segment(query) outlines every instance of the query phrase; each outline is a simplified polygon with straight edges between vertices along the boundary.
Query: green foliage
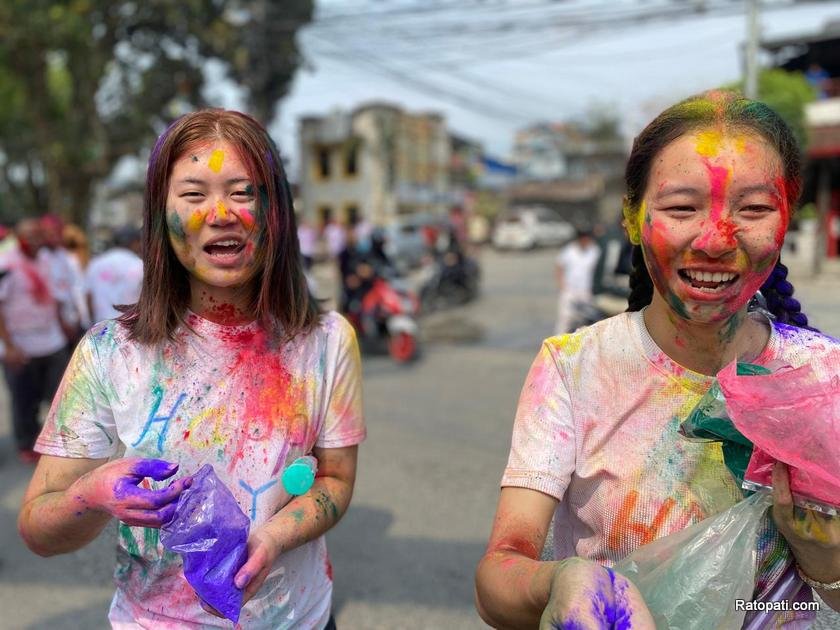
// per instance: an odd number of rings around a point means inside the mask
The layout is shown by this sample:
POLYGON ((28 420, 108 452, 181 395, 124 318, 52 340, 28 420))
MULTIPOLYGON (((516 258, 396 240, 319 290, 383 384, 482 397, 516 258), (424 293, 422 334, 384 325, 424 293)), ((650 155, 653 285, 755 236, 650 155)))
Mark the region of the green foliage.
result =
MULTIPOLYGON (((758 86, 758 99, 764 102, 776 111, 787 123, 793 131, 803 151, 807 145, 807 137, 805 121, 805 105, 816 99, 816 94, 813 88, 800 72, 790 72, 776 68, 762 70, 759 75, 758 86)), ((726 88, 743 90, 743 82, 729 84, 726 88)))
POLYGON ((248 109, 266 124, 270 122, 277 102, 285 95, 300 59, 295 40, 295 31, 311 19, 314 0, 45 0, 3 0, 0 4, 0 196, 4 196, 4 211, 14 216, 52 211, 83 224, 94 182, 108 175, 120 157, 141 153, 172 119, 189 110, 208 105, 203 95, 205 65, 211 58, 222 62, 230 78, 244 88, 248 109))

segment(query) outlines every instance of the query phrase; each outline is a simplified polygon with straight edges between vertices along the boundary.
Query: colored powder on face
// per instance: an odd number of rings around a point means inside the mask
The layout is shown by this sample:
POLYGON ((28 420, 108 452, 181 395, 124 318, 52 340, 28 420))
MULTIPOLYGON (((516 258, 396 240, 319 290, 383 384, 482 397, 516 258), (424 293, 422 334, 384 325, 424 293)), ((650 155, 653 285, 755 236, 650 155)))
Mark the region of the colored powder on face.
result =
POLYGON ((735 234, 738 229, 732 220, 723 216, 728 185, 731 177, 731 172, 729 168, 714 165, 704 160, 709 175, 711 199, 711 210, 708 224, 706 226, 706 232, 698 239, 696 246, 700 248, 708 248, 714 236, 714 244, 719 243, 721 237, 723 246, 730 247, 735 244, 735 234))
POLYGON ((264 185, 260 185, 258 191, 259 189, 259 205, 257 209, 258 213, 260 212, 264 213, 268 211, 269 205, 269 199, 267 187, 264 185))
POLYGON ((218 201, 216 208, 216 215, 219 220, 226 220, 228 211, 225 205, 222 201, 218 201))
POLYGON ((211 154, 208 163, 208 167, 216 173, 220 172, 223 165, 224 159, 224 151, 220 149, 215 149, 211 154))
POLYGON ((253 227, 255 223, 255 219, 252 213, 248 209, 243 207, 238 210, 237 212, 242 222, 244 227, 249 231, 253 227))
POLYGON ((177 239, 183 241, 185 238, 185 234, 184 227, 179 214, 174 211, 167 211, 167 225, 170 233, 177 239))
POLYGON ((707 158, 716 156, 719 152, 723 137, 721 131, 710 129, 696 134, 697 139, 696 146, 697 153, 707 158))
POLYGON ((205 218, 205 212, 201 210, 195 210, 190 216, 187 221, 186 226, 189 231, 193 232, 197 232, 201 227, 204 222, 205 218))

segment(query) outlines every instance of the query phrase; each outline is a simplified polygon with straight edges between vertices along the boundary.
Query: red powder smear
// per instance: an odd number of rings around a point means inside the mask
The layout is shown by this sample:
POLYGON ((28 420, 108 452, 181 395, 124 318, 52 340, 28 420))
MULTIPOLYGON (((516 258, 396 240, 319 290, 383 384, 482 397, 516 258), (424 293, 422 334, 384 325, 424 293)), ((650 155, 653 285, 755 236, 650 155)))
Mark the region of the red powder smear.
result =
POLYGON ((707 247, 714 233, 724 237, 726 245, 732 245, 737 228, 731 219, 723 219, 723 213, 727 189, 731 173, 728 168, 711 164, 708 160, 703 160, 709 174, 712 202, 710 219, 713 224, 714 231, 710 230, 697 242, 697 246, 701 248, 707 247))
POLYGON ((511 536, 498 541, 488 552, 512 551, 531 559, 537 559, 541 553, 533 542, 518 536, 511 536))
POLYGON ((250 230, 255 224, 255 219, 251 212, 246 208, 240 208, 237 212, 245 228, 250 230))
POLYGON ((333 582, 333 568, 331 564, 330 559, 328 555, 325 555, 325 568, 326 574, 329 580, 333 582))
POLYGON ((791 184, 782 176, 777 176, 774 181, 779 195, 779 205, 782 217, 781 225, 779 230, 776 235, 776 242, 779 247, 782 243, 789 224, 790 216, 790 210, 787 191, 791 184))
POLYGON ((246 440, 254 434, 261 440, 270 439, 275 430, 281 430, 284 438, 294 443, 305 442, 305 434, 298 434, 306 429, 306 423, 297 421, 296 416, 307 417, 304 396, 305 388, 303 382, 294 378, 284 365, 277 351, 271 348, 264 331, 253 332, 253 342, 237 348, 238 353, 230 368, 230 373, 239 382, 233 387, 244 394, 244 404, 242 415, 242 423, 236 439, 229 468, 233 470, 237 461, 242 458, 246 440))
POLYGON ((224 325, 235 325, 242 322, 243 318, 243 314, 232 304, 228 303, 221 303, 208 309, 208 314, 212 316, 214 322, 224 325))
POLYGON ((48 286, 46 282, 36 267, 27 260, 21 263, 20 267, 31 283, 32 294, 36 302, 40 304, 49 304, 53 299, 48 286))
POLYGON ((185 441, 188 440, 191 432, 188 430, 183 433, 183 438, 185 441))

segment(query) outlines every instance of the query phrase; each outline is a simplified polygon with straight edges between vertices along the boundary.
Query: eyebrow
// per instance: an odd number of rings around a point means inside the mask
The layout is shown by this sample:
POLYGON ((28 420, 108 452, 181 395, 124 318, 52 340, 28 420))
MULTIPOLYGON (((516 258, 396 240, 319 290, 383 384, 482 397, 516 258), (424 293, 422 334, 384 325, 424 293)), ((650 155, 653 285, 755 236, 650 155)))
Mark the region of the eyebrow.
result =
POLYGON ((689 186, 666 186, 657 192, 656 197, 658 199, 672 195, 684 194, 685 195, 702 195, 703 193, 697 188, 689 186))
POLYGON ((737 196, 740 197, 746 196, 753 193, 766 193, 775 196, 779 196, 779 191, 776 187, 766 184, 758 184, 756 185, 748 186, 737 190, 737 196))
MULTIPOLYGON (((187 177, 180 180, 176 183, 183 184, 188 184, 205 185, 207 182, 203 179, 191 177, 187 177)), ((227 185, 231 185, 243 183, 249 183, 252 181, 246 177, 236 177, 226 180, 225 183, 227 185)))

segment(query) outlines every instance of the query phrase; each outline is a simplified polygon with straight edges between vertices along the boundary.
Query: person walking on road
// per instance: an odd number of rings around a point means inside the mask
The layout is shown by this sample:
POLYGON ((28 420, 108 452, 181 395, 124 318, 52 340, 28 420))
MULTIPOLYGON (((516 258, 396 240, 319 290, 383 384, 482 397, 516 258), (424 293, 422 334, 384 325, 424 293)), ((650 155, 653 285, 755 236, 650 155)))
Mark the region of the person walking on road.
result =
POLYGON ((565 246, 558 254, 555 261, 555 274, 558 291, 557 319, 554 334, 559 335, 571 332, 578 323, 580 315, 592 301, 594 273, 601 251, 590 230, 578 227, 575 240, 565 246))
POLYGON ((4 345, 3 367, 11 398, 13 430, 19 458, 23 463, 34 463, 39 458, 32 448, 40 430, 39 417, 40 406, 43 401, 52 399, 69 357, 66 346, 71 328, 62 318, 62 313, 51 287, 48 265, 38 254, 44 244, 43 232, 38 219, 22 219, 16 226, 18 249, 10 254, 4 264, 6 273, 0 279, 0 339, 4 345))
POLYGON ((96 323, 77 346, 35 448, 42 455, 25 495, 17 523, 28 548, 43 556, 74 551, 94 540, 113 516, 119 520, 115 594, 108 615, 113 628, 184 628, 232 627, 201 602, 185 576, 181 555, 167 552, 158 530, 172 519, 178 500, 200 468, 211 464, 250 522, 246 562, 231 569, 243 602, 239 622, 244 628, 331 628, 332 574, 324 536, 347 511, 354 486, 358 445, 366 436, 360 396, 360 356, 353 329, 338 313, 321 313, 306 288, 295 227, 291 193, 277 149, 262 125, 244 113, 206 109, 179 118, 159 137, 149 160, 144 203, 143 255, 145 271, 139 300, 118 318, 96 323), (304 455, 318 461, 310 490, 293 491, 281 479, 285 471, 304 455))
POLYGON ((94 322, 119 317, 120 311, 115 307, 131 305, 137 302, 140 295, 143 276, 143 262, 139 255, 141 248, 141 235, 139 230, 133 226, 125 226, 116 230, 113 235, 113 246, 92 259, 87 267, 85 281, 90 310, 94 322))
MULTIPOLYGON (((788 126, 767 106, 730 92, 711 92, 680 103, 663 112, 636 137, 626 170, 625 226, 634 245, 629 311, 569 334, 546 340, 529 373, 517 409, 511 448, 489 546, 477 569, 477 607, 483 619, 495 627, 602 628, 654 629, 650 611, 635 586, 610 568, 638 548, 730 508, 742 498, 740 485, 724 466, 720 443, 686 441, 676 429, 712 385, 716 373, 736 359, 765 366, 808 366, 829 383, 840 371, 840 342, 811 330, 778 258, 800 189, 800 150, 788 126), (552 515, 555 519, 553 561, 539 560, 552 515), (747 308, 759 288, 771 313, 747 308)), ((811 591, 797 576, 796 567, 830 607, 840 611, 840 519, 793 507, 786 466, 777 463, 773 472, 773 508, 758 563, 753 600, 773 602, 775 588, 798 583, 797 597, 810 601, 811 591)), ((746 618, 755 627, 806 627, 815 613, 769 607, 746 618)))

